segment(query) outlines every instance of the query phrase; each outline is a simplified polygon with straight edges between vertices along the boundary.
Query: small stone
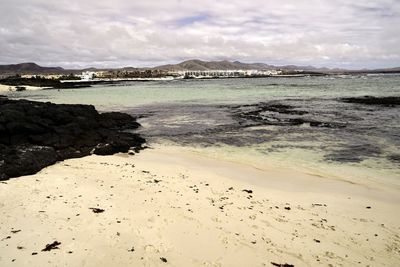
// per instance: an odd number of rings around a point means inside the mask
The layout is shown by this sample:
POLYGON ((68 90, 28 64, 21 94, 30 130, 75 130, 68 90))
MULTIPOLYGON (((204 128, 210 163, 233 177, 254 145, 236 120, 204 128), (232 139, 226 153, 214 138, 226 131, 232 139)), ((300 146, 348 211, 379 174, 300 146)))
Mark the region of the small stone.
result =
POLYGON ((88 208, 90 209, 95 213, 101 213, 105 211, 104 209, 96 208, 88 208))

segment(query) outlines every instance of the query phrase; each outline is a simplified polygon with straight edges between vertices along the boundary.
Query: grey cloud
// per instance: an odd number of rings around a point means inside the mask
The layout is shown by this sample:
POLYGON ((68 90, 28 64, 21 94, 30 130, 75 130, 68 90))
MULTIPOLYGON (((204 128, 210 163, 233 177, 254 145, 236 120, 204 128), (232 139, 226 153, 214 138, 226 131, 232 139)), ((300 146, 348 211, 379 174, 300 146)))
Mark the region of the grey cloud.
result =
POLYGON ((200 1, 176 0, 161 1, 153 0, 142 1, 120 0, 51 1, 45 0, 2 0, 0 12, 0 64, 31 61, 46 65, 60 65, 66 67, 103 66, 112 67, 131 65, 136 66, 145 66, 173 62, 191 58, 200 58, 208 60, 224 59, 262 62, 278 64, 313 64, 323 66, 364 67, 400 66, 400 29, 394 25, 400 25, 400 0, 364 0, 353 2, 342 0, 312 0, 268 1, 256 0, 242 1, 236 0, 224 1, 204 0, 200 1))

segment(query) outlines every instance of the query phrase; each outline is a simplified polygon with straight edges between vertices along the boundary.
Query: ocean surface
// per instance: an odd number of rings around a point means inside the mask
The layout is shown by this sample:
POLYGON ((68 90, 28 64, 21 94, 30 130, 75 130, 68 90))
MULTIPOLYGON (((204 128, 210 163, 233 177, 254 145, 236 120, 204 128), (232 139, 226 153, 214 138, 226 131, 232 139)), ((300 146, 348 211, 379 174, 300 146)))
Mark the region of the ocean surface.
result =
POLYGON ((138 117, 143 127, 138 131, 147 138, 150 145, 165 144, 185 146, 211 157, 237 161, 263 168, 274 167, 296 169, 320 176, 327 175, 347 180, 358 179, 368 179, 400 186, 400 106, 393 107, 347 103, 341 100, 345 97, 372 96, 400 96, 400 75, 372 75, 363 76, 312 77, 193 80, 181 80, 157 82, 131 82, 115 85, 101 85, 90 88, 17 92, 9 93, 10 97, 65 103, 94 104, 99 111, 123 111, 138 117))

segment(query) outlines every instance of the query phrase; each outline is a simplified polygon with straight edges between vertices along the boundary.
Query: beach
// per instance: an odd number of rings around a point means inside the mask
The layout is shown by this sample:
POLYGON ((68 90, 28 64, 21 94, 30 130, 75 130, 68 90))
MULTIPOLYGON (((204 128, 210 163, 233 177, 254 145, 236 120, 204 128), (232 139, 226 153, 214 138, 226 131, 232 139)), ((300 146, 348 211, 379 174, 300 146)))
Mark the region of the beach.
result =
MULTIPOLYGON (((0 93, 4 93, 17 91, 17 90, 16 86, 12 86, 1 84, 0 85, 0 93)), ((24 85, 25 90, 31 90, 36 91, 34 90, 39 90, 46 89, 42 87, 30 86, 26 86, 24 85)))
POLYGON ((187 147, 156 145, 134 155, 122 153, 110 156, 91 156, 59 162, 33 175, 16 178, 0 183, 0 266, 229 266, 397 266, 400 261, 400 217, 397 213, 400 196, 398 187, 367 180, 355 182, 335 176, 313 174, 287 168, 253 165, 237 161, 218 159, 187 147))
POLYGON ((225 267, 400 267, 400 26, 400 0, 342 1, 263 1, 259 0, 239 1, 155 1, 104 0, 90 1, 1 0, 0 19, 0 191, 0 267, 124 267, 128 266, 225 267))

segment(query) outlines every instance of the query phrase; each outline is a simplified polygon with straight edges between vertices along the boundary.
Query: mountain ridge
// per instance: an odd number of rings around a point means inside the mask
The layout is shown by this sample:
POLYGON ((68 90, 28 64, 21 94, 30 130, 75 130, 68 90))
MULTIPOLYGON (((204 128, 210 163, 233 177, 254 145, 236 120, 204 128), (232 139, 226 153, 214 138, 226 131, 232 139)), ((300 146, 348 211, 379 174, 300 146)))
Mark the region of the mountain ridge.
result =
POLYGON ((96 68, 92 67, 81 69, 65 69, 61 67, 44 67, 32 62, 21 63, 17 64, 0 65, 0 75, 31 74, 60 74, 79 73, 83 71, 120 70, 125 70, 129 71, 134 70, 152 70, 175 71, 195 71, 218 70, 250 70, 277 69, 291 71, 300 70, 313 72, 332 73, 394 73, 400 73, 400 67, 388 68, 354 70, 350 70, 335 68, 325 68, 327 67, 320 68, 312 66, 285 65, 281 66, 276 66, 264 63, 245 63, 238 61, 229 61, 225 60, 219 61, 205 61, 198 59, 191 59, 175 64, 169 64, 146 68, 127 67, 119 68, 96 68))
POLYGON ((24 63, 14 64, 4 65, 0 65, 0 74, 12 73, 15 74, 29 74, 33 72, 40 74, 60 73, 61 72, 66 71, 61 67, 43 67, 38 65, 38 64, 31 62, 28 62, 24 63))
POLYGON ((233 62, 225 60, 221 61, 204 61, 197 59, 193 59, 191 60, 187 60, 177 64, 170 64, 158 66, 152 69, 158 69, 171 71, 196 70, 227 70, 242 69, 246 70, 253 69, 270 69, 275 67, 264 63, 244 63, 237 61, 233 61, 233 62))

